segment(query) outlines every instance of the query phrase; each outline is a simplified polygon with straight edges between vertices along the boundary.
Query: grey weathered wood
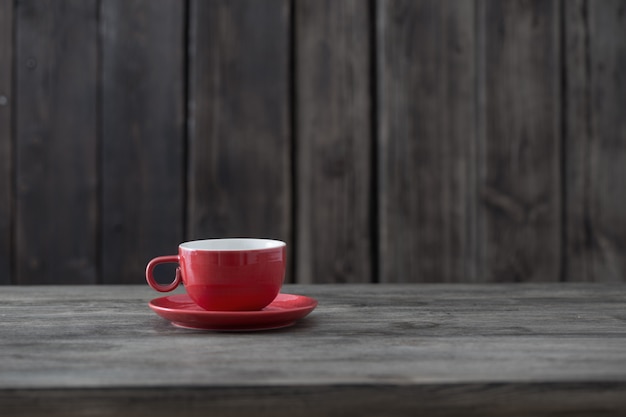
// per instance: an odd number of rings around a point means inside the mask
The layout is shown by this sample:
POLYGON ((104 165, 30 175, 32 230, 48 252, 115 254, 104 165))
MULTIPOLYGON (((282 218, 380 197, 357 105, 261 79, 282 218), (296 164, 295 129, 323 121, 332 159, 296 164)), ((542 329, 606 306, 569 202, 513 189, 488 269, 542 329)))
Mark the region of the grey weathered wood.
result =
POLYGON ((139 283, 145 281, 144 272, 147 261, 153 257, 176 252, 177 246, 183 240, 185 164, 184 157, 184 78, 185 58, 184 47, 185 15, 183 2, 141 0, 137 1, 107 1, 102 3, 102 179, 102 263, 103 283, 139 283))
POLYGON ((560 1, 478 1, 479 50, 478 75, 478 138, 479 196, 481 203, 477 224, 480 238, 480 262, 483 266, 485 279, 511 281, 558 281, 561 277, 561 248, 562 244, 561 211, 561 107, 560 14, 560 1))
POLYGON ((285 286, 283 292, 310 295, 319 301, 318 308, 292 328, 268 332, 232 334, 190 331, 175 328, 148 309, 147 301, 160 295, 143 286, 7 287, 0 294, 0 352, 0 408, 11 416, 102 415, 157 416, 184 413, 188 415, 336 415, 451 415, 525 416, 530 415, 624 415, 626 411, 626 287, 622 284, 569 284, 471 285, 311 285, 285 286))
POLYGON ((372 141, 371 76, 371 21, 369 3, 357 0, 295 1, 296 104, 295 113, 297 158, 293 161, 297 168, 297 282, 369 282, 374 278, 372 250, 376 243, 372 236, 373 228, 371 182, 373 178, 371 159, 372 141))
POLYGON ((590 90, 588 83, 589 61, 588 2, 584 0, 575 0, 565 3, 563 8, 564 18, 565 47, 564 52, 566 71, 564 75, 564 116, 566 120, 563 131, 565 156, 564 163, 566 208, 564 212, 566 216, 565 243, 564 247, 566 258, 564 265, 565 272, 575 281, 583 281, 592 280, 588 256, 590 243, 589 238, 589 199, 584 197, 590 193, 589 172, 583 167, 591 161, 589 157, 589 120, 592 109, 588 97, 590 90))
POLYGON ((197 0, 191 2, 190 59, 190 75, 189 174, 188 181, 189 199, 187 232, 190 238, 202 238, 232 236, 248 236, 271 237, 286 240, 290 238, 291 210, 289 95, 289 0, 277 0, 259 2, 255 0, 225 1, 207 1, 197 0))
POLYGON ((11 267, 13 250, 12 243, 13 201, 13 146, 12 115, 14 106, 12 82, 13 66, 13 31, 14 9, 12 0, 0 0, 0 284, 7 284, 11 282, 11 267))
POLYGON ((15 232, 16 268, 14 281, 18 283, 92 283, 97 281, 98 189, 97 127, 98 37, 98 2, 94 0, 69 0, 45 2, 27 0, 16 3, 16 87, 19 97, 16 101, 16 195, 15 232))
POLYGON ((626 120, 624 111, 626 102, 626 3, 619 1, 596 2, 590 1, 564 2, 567 46, 566 51, 566 89, 564 99, 566 114, 566 172, 567 276, 575 281, 624 281, 626 277, 626 203, 623 180, 626 176, 626 120))
POLYGON ((477 164, 475 144, 475 48, 474 3, 466 1, 379 1, 377 10, 378 76, 379 157, 380 267, 381 281, 392 282, 408 279, 416 281, 472 281, 481 279, 476 270, 477 255, 476 216, 476 174, 477 164))
POLYGON ((576 417, 603 416, 622 416, 625 408, 624 394, 626 387, 625 383, 571 384, 557 382, 540 387, 530 384, 458 384, 442 385, 434 384, 395 386, 384 384, 376 386, 360 385, 321 387, 316 385, 301 387, 270 386, 244 390, 228 387, 220 387, 208 390, 199 386, 177 389, 150 388, 146 389, 112 389, 104 391, 66 390, 38 390, 7 393, 0 391, 0 403, 7 414, 15 417, 26 416, 67 417, 87 414, 91 416, 112 416, 122 415, 130 417, 148 416, 153 417, 178 415, 204 417, 208 415, 221 417, 251 415, 263 417, 302 416, 393 417, 436 416, 525 417, 569 416, 576 417))
POLYGON ((56 1, 52 2, 0 0, 0 283, 99 282, 141 281, 148 257, 173 250, 181 239, 252 234, 288 240, 296 280, 305 281, 450 281, 622 281, 626 279, 626 206, 621 180, 625 175, 625 6, 623 1, 566 1, 428 0, 316 1, 195 0, 187 2, 56 1), (187 138, 183 137, 185 105, 189 111, 187 138))

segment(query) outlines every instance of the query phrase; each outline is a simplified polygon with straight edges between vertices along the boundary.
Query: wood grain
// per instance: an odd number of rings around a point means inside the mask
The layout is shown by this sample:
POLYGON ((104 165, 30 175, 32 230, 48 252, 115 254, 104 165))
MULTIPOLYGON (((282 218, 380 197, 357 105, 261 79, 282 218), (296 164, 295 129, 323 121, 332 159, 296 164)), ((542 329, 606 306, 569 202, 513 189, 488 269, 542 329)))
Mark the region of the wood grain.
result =
POLYGON ((380 281, 395 282, 407 279, 420 282, 472 281, 481 279, 476 270, 476 210, 475 87, 475 52, 474 3, 465 1, 381 1, 377 10, 379 153, 378 187, 379 191, 380 281))
POLYGON ((248 415, 417 415, 541 415, 623 415, 626 411, 626 333, 625 329, 626 289, 623 284, 587 284, 449 285, 287 285, 282 292, 312 296, 320 302, 318 308, 292 328, 258 333, 213 333, 177 329, 150 311, 145 303, 158 295, 145 286, 84 286, 8 287, 0 293, 0 349, 5 359, 0 364, 0 406, 10 415, 118 415, 170 415, 174 411, 187 414, 248 415))
POLYGON ((623 281, 626 276, 626 202, 623 179, 626 175, 626 123, 623 110, 626 104, 626 5, 620 1, 595 2, 587 1, 565 2, 567 46, 566 53, 566 89, 564 99, 566 106, 566 131, 567 261, 566 268, 567 276, 576 281, 623 281))
POLYGON ((184 148, 184 76, 185 58, 184 47, 185 15, 183 2, 134 0, 136 1, 107 1, 102 3, 102 218, 102 270, 104 283, 140 283, 145 281, 145 264, 154 256, 176 253, 178 243, 183 242, 184 224, 185 173, 184 148))
POLYGON ((16 260, 15 283, 93 283, 97 281, 98 191, 97 155, 98 9, 96 0, 87 0, 44 2, 26 0, 16 3, 16 89, 19 94, 16 110, 16 234, 15 239, 16 260))
POLYGON ((11 392, 0 391, 0 404, 9 415, 17 417, 24 416, 68 417, 88 414, 92 416, 167 417, 178 415, 202 417, 208 415, 226 417, 249 415, 264 417, 300 416, 411 417, 419 415, 437 416, 524 417, 531 416, 544 417, 565 415, 575 417, 602 416, 621 416, 626 406, 624 395, 626 388, 625 383, 603 383, 589 386, 582 384, 553 383, 540 386, 528 384, 466 384, 403 386, 336 386, 262 387, 244 390, 227 387, 211 389, 196 387, 173 389, 166 388, 90 390, 35 390, 11 392))
POLYGON ((13 89, 13 32, 14 10, 12 0, 0 0, 0 284, 9 284, 11 280, 11 269, 13 250, 12 241, 13 207, 13 169, 14 165, 13 156, 13 121, 12 117, 14 108, 13 89))
POLYGON ((174 251, 180 240, 232 236, 257 236, 283 239, 289 244, 291 282, 363 282, 626 281, 626 200, 621 189, 625 172, 626 29, 624 1, 554 0, 414 0, 303 0, 77 1, 0 0, 0 284, 140 282, 149 257, 174 251))
POLYGON ((484 265, 484 278, 493 281, 557 281, 561 279, 561 139, 560 17, 559 1, 480 1, 478 14, 480 31, 479 84, 479 135, 479 196, 481 203, 478 224, 482 247, 479 262, 484 265))
POLYGON ((188 238, 203 238, 233 236, 270 237, 288 241, 291 235, 291 212, 289 84, 289 2, 285 0, 258 2, 254 0, 217 1, 191 1, 190 85, 189 166, 188 188, 189 192, 188 238))
POLYGON ((297 157, 294 162, 297 168, 297 271, 296 278, 298 282, 369 282, 375 278, 372 251, 376 244, 373 238, 372 189, 373 172, 372 164, 371 53, 370 34, 371 18, 368 2, 348 0, 311 1, 295 2, 296 45, 296 119, 297 157))

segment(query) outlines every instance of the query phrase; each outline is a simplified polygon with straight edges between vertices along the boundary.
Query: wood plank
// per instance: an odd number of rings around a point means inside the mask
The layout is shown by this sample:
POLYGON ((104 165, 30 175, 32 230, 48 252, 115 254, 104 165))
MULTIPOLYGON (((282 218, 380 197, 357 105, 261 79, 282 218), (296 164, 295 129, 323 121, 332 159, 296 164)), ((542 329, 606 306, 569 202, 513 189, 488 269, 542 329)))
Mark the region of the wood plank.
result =
POLYGON ((296 26, 296 76, 297 174, 297 282, 370 282, 375 276, 372 252, 375 243, 372 233, 372 166, 371 162, 372 138, 371 79, 370 8, 368 2, 349 0, 311 0, 295 2, 296 26))
POLYGON ((476 198, 474 190, 476 185, 475 112, 475 47, 474 2, 462 1, 380 1, 378 9, 378 77, 379 149, 380 277, 382 282, 395 282, 407 279, 418 282, 438 282, 473 281, 482 279, 476 266, 476 198))
POLYGON ((626 408, 626 332, 625 327, 626 287, 621 284, 565 284, 482 285, 478 284, 370 285, 286 285, 282 292, 312 296, 320 302, 318 308, 294 327, 276 331, 249 333, 209 333, 178 329, 150 312, 145 302, 158 295, 146 286, 81 286, 9 287, 0 292, 0 349, 7 360, 0 362, 0 407, 10 415, 73 415, 96 414, 152 415, 208 413, 276 415, 395 415, 474 415, 623 415, 626 408))
POLYGON ((565 2, 566 64, 566 88, 564 102, 566 106, 566 183, 567 233, 566 248, 567 252, 566 275, 569 279, 577 281, 626 281, 626 198, 623 191, 623 180, 626 176, 626 120, 624 116, 626 100, 626 4, 622 1, 592 2, 588 1, 565 2))
POLYGON ((237 236, 270 237, 287 241, 291 249, 291 212, 289 82, 289 0, 275 0, 260 2, 253 0, 228 0, 200 1, 191 1, 190 74, 189 177, 188 238, 203 238, 237 236))
POLYGON ((422 384, 554 382, 573 383, 626 382, 625 318, 626 288, 621 284, 565 284, 482 285, 478 284, 373 285, 369 284, 324 285, 284 285, 283 293, 308 295, 319 300, 318 308, 294 327, 276 331, 233 334, 182 330, 154 314, 145 303, 159 295, 146 286, 82 286, 6 287, 0 294, 0 314, 8 318, 0 328, 0 351, 13 360, 1 362, 0 388, 112 388, 120 384, 127 388, 147 386, 176 387, 205 386, 286 386, 312 383, 327 384, 422 384))
POLYGON ((561 277, 561 117, 560 38, 559 34, 560 10, 558 1, 512 1, 506 2, 488 0, 479 2, 478 25, 480 29, 479 70, 479 153, 478 158, 481 207, 478 222, 482 248, 480 262, 484 264, 484 278, 491 281, 558 281, 561 277))
POLYGON ((178 244, 183 241, 185 164, 184 159, 184 44, 185 18, 184 3, 166 0, 115 0, 102 3, 102 232, 102 283, 139 283, 145 281, 145 264, 154 256, 176 253, 178 244))
POLYGON ((177 389, 158 387, 131 390, 113 389, 92 391, 82 390, 20 390, 8 392, 0 391, 0 405, 7 414, 16 417, 67 417, 89 415, 94 417, 120 415, 128 417, 168 417, 182 414, 189 417, 219 416, 232 417, 251 415, 262 417, 320 416, 371 417, 379 416, 404 417, 424 415, 442 417, 450 416, 511 417, 537 417, 560 416, 585 417, 598 415, 622 417, 626 409, 626 384, 622 382, 589 385, 557 383, 542 385, 529 383, 511 384, 468 384, 393 386, 385 384, 374 386, 357 385, 325 387, 316 386, 280 387, 268 386, 251 389, 190 387, 177 389))
POLYGON ((97 279, 97 242, 98 200, 97 153, 98 9, 96 0, 68 0, 49 2, 27 0, 16 3, 17 30, 16 63, 16 88, 19 93, 16 110, 16 182, 16 282, 21 284, 30 283, 95 283, 97 279))
POLYGON ((564 3, 564 45, 565 69, 563 110, 566 121, 563 134, 565 139, 565 185, 566 209, 563 213, 566 217, 565 241, 566 261, 564 265, 564 275, 575 281, 584 281, 591 280, 589 252, 590 244, 588 230, 590 223, 588 212, 589 199, 585 197, 589 192, 589 171, 583 167, 590 162, 589 153, 589 120, 592 108, 588 96, 591 90, 588 84, 589 62, 588 50, 589 46, 588 10, 587 0, 575 0, 564 3))
POLYGON ((12 0, 0 0, 0 284, 9 284, 11 280, 11 269, 13 250, 12 230, 13 218, 13 146, 12 115, 14 107, 13 90, 12 86, 13 80, 13 32, 14 10, 12 0))

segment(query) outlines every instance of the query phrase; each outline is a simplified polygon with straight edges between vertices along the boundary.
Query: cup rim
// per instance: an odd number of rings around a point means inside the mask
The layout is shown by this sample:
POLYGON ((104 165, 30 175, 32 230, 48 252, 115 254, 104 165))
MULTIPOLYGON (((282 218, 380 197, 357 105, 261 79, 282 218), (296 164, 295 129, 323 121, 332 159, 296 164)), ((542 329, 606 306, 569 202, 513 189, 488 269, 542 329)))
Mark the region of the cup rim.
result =
POLYGON ((278 249, 286 246, 285 242, 273 239, 257 238, 215 238, 211 239, 207 239, 188 241, 180 244, 178 248, 188 251, 223 252, 240 252, 261 251, 278 249))

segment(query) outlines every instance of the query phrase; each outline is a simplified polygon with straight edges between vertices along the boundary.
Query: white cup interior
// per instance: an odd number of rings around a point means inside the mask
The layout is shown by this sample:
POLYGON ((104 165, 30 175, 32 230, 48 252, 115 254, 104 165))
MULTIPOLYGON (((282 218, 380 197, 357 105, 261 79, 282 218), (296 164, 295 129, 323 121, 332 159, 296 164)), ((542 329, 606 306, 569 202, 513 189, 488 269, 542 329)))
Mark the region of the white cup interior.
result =
POLYGON ((191 241, 180 244, 181 248, 189 250, 223 251, 257 250, 278 248, 287 245, 283 242, 278 240, 249 238, 225 238, 223 239, 212 239, 191 241))

